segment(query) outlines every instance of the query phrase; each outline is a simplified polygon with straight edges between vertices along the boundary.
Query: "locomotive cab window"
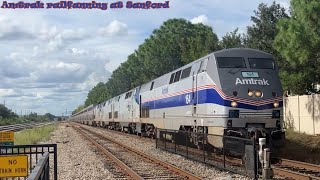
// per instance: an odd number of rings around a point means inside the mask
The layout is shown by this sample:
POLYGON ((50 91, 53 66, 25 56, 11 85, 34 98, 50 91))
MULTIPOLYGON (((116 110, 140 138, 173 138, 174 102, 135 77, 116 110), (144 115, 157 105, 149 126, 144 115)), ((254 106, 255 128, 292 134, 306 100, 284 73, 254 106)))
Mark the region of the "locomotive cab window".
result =
POLYGON ((240 57, 216 57, 219 69, 220 68, 246 68, 246 66, 244 58, 240 57))
POLYGON ((132 91, 128 92, 127 92, 125 96, 125 99, 127 99, 131 97, 132 93, 132 91))
POLYGON ((257 69, 274 69, 275 67, 275 63, 274 65, 273 59, 261 58, 249 58, 249 60, 250 68, 257 69))
POLYGON ((175 73, 172 73, 171 75, 169 84, 172 84, 174 80, 174 77, 175 73))
POLYGON ((191 68, 192 67, 189 67, 183 70, 181 75, 181 79, 183 79, 190 76, 191 68))
POLYGON ((175 75, 174 82, 176 82, 180 80, 181 70, 180 70, 176 72, 175 75))

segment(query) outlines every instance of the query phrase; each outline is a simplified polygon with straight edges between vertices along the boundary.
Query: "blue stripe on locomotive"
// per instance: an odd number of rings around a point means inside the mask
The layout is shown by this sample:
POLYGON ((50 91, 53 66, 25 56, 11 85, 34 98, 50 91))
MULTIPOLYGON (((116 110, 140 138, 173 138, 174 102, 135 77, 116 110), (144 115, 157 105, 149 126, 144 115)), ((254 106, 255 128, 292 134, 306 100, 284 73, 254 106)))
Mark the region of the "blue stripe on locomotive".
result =
MULTIPOLYGON (((190 105, 194 104, 197 98, 195 92, 195 96, 196 97, 192 98, 192 93, 187 93, 179 95, 170 97, 156 100, 143 103, 142 106, 149 106, 149 110, 156 109, 167 108, 174 107, 190 105), (187 99, 186 96, 190 96, 187 99)), ((227 100, 225 100, 218 94, 216 90, 212 89, 205 89, 203 90, 199 90, 198 93, 198 104, 212 103, 228 107, 231 107, 231 101, 227 100)), ((269 109, 273 108, 273 103, 271 103, 259 106, 251 105, 243 103, 238 103, 238 104, 237 108, 241 108, 255 110, 260 110, 269 109)), ((283 103, 281 100, 279 103, 279 107, 283 107, 283 103)))

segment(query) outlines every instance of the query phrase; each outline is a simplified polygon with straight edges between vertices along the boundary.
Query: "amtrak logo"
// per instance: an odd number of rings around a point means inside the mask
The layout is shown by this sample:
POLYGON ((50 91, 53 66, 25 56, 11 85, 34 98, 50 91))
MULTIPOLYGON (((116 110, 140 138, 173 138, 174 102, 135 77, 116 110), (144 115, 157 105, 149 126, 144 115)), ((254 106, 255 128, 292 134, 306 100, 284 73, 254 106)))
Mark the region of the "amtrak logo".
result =
POLYGON ((190 94, 188 94, 185 96, 185 100, 186 104, 190 104, 191 102, 191 98, 190 94))
POLYGON ((244 85, 248 84, 259 85, 269 85, 268 82, 269 81, 264 79, 264 77, 261 81, 261 79, 256 79, 252 78, 248 79, 243 79, 237 78, 236 81, 235 85, 239 84, 244 85))

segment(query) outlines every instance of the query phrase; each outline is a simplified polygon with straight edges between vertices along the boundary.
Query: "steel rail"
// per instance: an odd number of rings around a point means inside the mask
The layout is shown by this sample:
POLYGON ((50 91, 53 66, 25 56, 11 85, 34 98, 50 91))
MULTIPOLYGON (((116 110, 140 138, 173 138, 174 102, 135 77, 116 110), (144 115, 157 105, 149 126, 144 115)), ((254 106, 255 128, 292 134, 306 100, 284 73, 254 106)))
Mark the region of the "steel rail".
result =
POLYGON ((320 180, 320 178, 319 177, 315 177, 310 175, 297 172, 292 171, 285 169, 276 167, 272 167, 273 170, 276 175, 282 176, 295 179, 304 180, 320 180))
POLYGON ((16 131, 14 132, 29 128, 42 126, 45 125, 51 124, 54 122, 43 122, 41 123, 31 123, 23 124, 19 124, 4 126, 0 126, 0 131, 16 131))
POLYGON ((312 164, 304 162, 297 161, 286 159, 278 158, 274 158, 282 165, 291 166, 293 167, 304 168, 308 170, 318 171, 320 175, 320 165, 312 164))
POLYGON ((273 169, 275 174, 281 175, 287 177, 298 179, 313 179, 320 180, 320 177, 313 176, 312 174, 319 174, 320 176, 320 166, 315 164, 313 164, 297 161, 286 159, 278 158, 274 158, 278 163, 273 165, 272 168, 273 169), (306 171, 306 173, 298 172, 300 171, 306 171), (292 168, 292 170, 289 169, 292 168))
POLYGON ((190 173, 181 169, 177 168, 177 167, 165 162, 159 160, 142 152, 139 151, 128 146, 118 142, 105 136, 91 130, 90 130, 87 128, 81 127, 84 129, 95 135, 100 137, 101 138, 106 139, 111 142, 123 147, 130 151, 135 153, 142 157, 162 166, 168 169, 168 170, 176 173, 179 174, 187 179, 198 180, 202 179, 201 178, 190 173))
POLYGON ((109 158, 118 166, 123 170, 123 172, 134 179, 144 179, 134 171, 120 160, 107 150, 102 146, 96 142, 96 141, 86 134, 81 130, 77 127, 73 125, 72 127, 75 129, 88 140, 93 144, 104 154, 109 158))
MULTIPOLYGON (((124 133, 125 132, 116 131, 108 129, 107 129, 100 127, 93 127, 96 128, 107 131, 108 132, 113 133, 124 136, 135 138, 151 142, 153 142, 156 140, 151 138, 142 136, 138 136, 134 134, 124 133)), ((211 155, 207 152, 205 152, 205 155, 209 157, 209 158, 212 157, 213 159, 223 161, 223 159, 222 155, 218 155, 218 154, 211 153, 211 155)), ((242 160, 233 157, 232 159, 226 159, 225 158, 226 162, 233 164, 242 165, 242 160)), ((189 147, 188 148, 189 153, 200 154, 198 155, 203 155, 203 151, 195 148, 189 147)), ((167 147, 168 146, 173 146, 174 148, 174 143, 170 142, 166 142, 167 147)), ((184 145, 176 144, 177 149, 180 147, 185 147, 184 145)))

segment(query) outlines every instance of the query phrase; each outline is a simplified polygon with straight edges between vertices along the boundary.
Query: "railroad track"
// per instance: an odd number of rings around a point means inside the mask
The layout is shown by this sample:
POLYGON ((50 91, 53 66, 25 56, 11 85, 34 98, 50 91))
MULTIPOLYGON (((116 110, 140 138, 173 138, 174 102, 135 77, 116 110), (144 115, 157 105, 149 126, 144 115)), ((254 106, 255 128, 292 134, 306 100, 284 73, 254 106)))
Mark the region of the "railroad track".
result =
POLYGON ((21 131, 21 130, 30 128, 42 126, 51 124, 54 122, 44 122, 42 123, 30 123, 20 124, 10 125, 4 126, 0 126, 0 131, 15 131, 13 132, 21 131))
POLYGON ((275 160, 279 163, 273 164, 272 168, 275 174, 286 177, 295 179, 308 180, 320 180, 320 166, 318 165, 302 162, 279 158, 275 160))
MULTIPOLYGON (((302 162, 285 159, 277 158, 276 161, 277 163, 272 165, 272 168, 275 174, 276 175, 281 176, 286 178, 307 180, 320 180, 320 166, 318 165, 302 162)), ((228 163, 239 167, 243 166, 241 163, 241 159, 237 159, 235 158, 233 159, 226 159, 226 163, 228 163)), ((141 137, 131 134, 115 131, 104 129, 106 128, 100 128, 108 131, 118 134, 131 137, 140 138, 140 139, 143 137, 141 137)), ((208 154, 205 155, 210 158, 208 158, 208 160, 217 161, 221 163, 224 159, 220 156, 219 156, 212 154, 212 156, 208 156, 208 154)), ((192 148, 188 148, 189 153, 195 155, 199 155, 203 154, 203 151, 196 149, 192 148)), ((171 152, 176 153, 174 152, 175 148, 177 148, 181 150, 184 146, 178 145, 174 148, 174 144, 167 142, 167 146, 171 148, 171 152)), ((150 141, 154 141, 154 139, 148 138, 143 138, 144 139, 142 140, 150 141)))
POLYGON ((111 139, 101 134, 95 132, 83 127, 73 125, 73 127, 83 135, 102 151, 106 155, 121 169, 123 170, 123 174, 127 174, 122 178, 129 179, 190 179, 202 179, 198 177, 174 166, 170 164, 161 161, 143 153, 111 139))

